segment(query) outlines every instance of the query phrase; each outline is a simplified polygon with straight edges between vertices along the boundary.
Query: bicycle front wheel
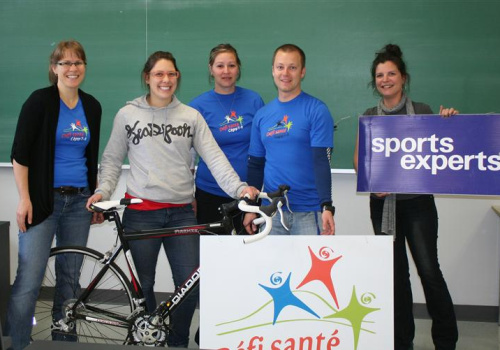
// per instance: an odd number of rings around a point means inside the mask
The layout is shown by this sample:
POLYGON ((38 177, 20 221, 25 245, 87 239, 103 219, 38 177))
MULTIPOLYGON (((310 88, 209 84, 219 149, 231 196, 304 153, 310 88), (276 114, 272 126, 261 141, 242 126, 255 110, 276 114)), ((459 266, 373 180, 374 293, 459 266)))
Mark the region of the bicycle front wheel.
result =
POLYGON ((116 264, 112 263, 104 274, 97 281, 94 288, 85 300, 73 307, 78 299, 104 267, 102 254, 92 249, 84 247, 60 247, 52 249, 38 298, 33 323, 32 340, 56 340, 101 343, 122 344, 127 342, 128 336, 127 318, 135 309, 133 299, 135 294, 126 276, 116 264))

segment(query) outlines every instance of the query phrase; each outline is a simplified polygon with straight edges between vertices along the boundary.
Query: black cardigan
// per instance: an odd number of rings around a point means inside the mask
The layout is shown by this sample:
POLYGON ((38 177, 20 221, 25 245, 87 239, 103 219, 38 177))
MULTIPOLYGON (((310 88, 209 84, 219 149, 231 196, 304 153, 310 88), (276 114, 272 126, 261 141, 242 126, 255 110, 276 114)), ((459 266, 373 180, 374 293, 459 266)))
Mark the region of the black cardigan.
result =
MULTIPOLYGON (((53 211, 53 196, 55 145, 55 135, 58 122, 60 105, 60 98, 57 85, 34 91, 22 106, 17 126, 11 153, 11 160, 29 168, 28 177, 29 194, 33 208, 33 220, 31 226, 37 225, 46 219, 53 211)), ((100 124, 102 111, 100 103, 91 95, 79 90, 79 96, 88 122, 91 138, 85 152, 89 187, 92 192, 96 189, 100 130, 100 124)))

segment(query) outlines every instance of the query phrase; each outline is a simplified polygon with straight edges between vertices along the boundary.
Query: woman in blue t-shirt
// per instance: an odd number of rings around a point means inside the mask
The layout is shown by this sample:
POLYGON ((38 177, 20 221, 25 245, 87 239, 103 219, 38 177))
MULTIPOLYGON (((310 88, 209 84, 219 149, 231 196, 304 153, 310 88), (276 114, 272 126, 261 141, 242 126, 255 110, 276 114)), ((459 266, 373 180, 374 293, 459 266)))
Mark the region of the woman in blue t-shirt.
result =
MULTIPOLYGON (((247 161, 252 121, 256 111, 264 105, 262 98, 254 91, 240 87, 235 85, 241 76, 241 61, 235 48, 229 44, 219 44, 210 51, 208 67, 210 80, 214 82, 214 89, 206 92, 193 99, 189 105, 199 111, 206 121, 219 146, 224 153, 242 181, 246 181, 247 175, 247 161)), ((218 185, 204 160, 200 157, 196 174, 196 189, 197 219, 199 223, 205 223, 217 221, 222 218, 218 210, 220 205, 233 200, 218 185)), ((234 218, 235 229, 242 232, 241 217, 234 218)))
MULTIPOLYGON (((17 210, 17 223, 19 230, 18 270, 12 289, 7 318, 7 332, 12 338, 13 350, 20 350, 29 345, 36 301, 50 253, 52 242, 56 236, 56 246, 86 246, 92 215, 85 207, 87 200, 96 187, 101 113, 101 105, 95 98, 79 89, 85 77, 87 60, 83 47, 76 41, 63 41, 58 44, 50 56, 49 71, 50 86, 33 92, 23 105, 18 122, 11 154, 14 176, 20 198, 17 210)), ((54 300, 69 300, 73 295, 61 294, 68 292, 61 277, 78 278, 79 267, 74 265, 71 269, 62 263, 57 272, 56 294, 54 300)), ((64 324, 64 314, 59 303, 54 302, 52 313, 53 320, 52 333, 53 340, 75 340, 73 336, 61 330, 69 325, 64 324)), ((100 221, 95 213, 94 222, 100 221)))

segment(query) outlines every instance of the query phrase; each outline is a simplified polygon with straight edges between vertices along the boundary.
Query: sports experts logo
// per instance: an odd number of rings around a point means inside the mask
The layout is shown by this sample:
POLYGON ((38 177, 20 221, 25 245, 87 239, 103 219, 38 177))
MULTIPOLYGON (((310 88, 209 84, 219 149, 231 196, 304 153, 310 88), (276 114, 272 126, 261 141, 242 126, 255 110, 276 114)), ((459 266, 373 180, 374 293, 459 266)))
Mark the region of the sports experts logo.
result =
POLYGON ((417 138, 408 137, 402 139, 394 137, 390 138, 373 138, 371 145, 371 151, 378 153, 383 153, 386 158, 398 155, 403 154, 400 159, 400 166, 405 170, 430 170, 431 174, 435 175, 440 171, 448 169, 453 171, 468 170, 475 168, 481 171, 500 171, 500 153, 489 155, 479 152, 475 154, 464 155, 460 154, 453 154, 454 150, 454 140, 450 137, 445 137, 439 138, 434 134, 429 137, 417 138))

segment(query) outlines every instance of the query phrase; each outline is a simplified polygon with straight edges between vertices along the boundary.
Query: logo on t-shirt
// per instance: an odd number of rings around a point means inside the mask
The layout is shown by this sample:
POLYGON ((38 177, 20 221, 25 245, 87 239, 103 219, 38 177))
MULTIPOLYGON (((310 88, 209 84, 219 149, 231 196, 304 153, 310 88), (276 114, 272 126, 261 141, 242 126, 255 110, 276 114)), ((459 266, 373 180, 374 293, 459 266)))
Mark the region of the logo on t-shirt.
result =
POLYGON ((81 121, 77 119, 75 122, 70 123, 70 127, 63 129, 63 134, 62 132, 61 138, 67 141, 76 142, 87 141, 88 131, 89 133, 88 126, 83 126, 81 121))
POLYGON ((219 130, 221 132, 226 132, 231 133, 243 129, 243 117, 241 116, 237 116, 236 111, 231 111, 231 114, 226 116, 224 120, 220 125, 219 130))
POLYGON ((266 134, 266 137, 270 137, 279 138, 286 136, 288 136, 290 130, 293 124, 293 122, 289 120, 287 115, 284 115, 283 119, 279 120, 275 125, 269 128, 266 134))

